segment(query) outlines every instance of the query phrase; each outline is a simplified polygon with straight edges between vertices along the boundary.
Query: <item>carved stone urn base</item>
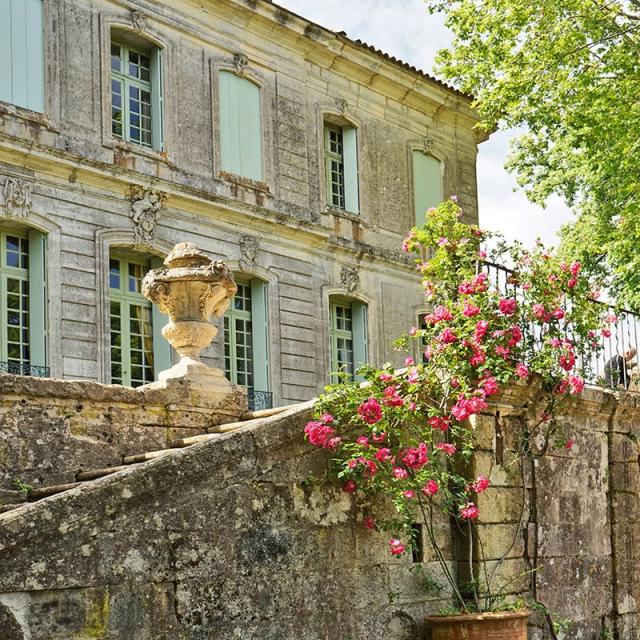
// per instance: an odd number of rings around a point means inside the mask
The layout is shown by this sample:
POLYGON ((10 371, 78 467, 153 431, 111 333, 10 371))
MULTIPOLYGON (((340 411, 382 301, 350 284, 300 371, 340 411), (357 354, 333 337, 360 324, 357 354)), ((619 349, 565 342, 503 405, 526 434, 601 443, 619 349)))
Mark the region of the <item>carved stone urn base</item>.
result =
POLYGON ((158 375, 158 380, 145 386, 145 388, 163 390, 167 392, 168 397, 173 397, 195 408, 214 409, 229 416, 238 417, 247 410, 247 398, 245 389, 228 381, 221 370, 208 367, 203 363, 188 356, 183 356, 180 361, 169 369, 162 372, 158 375))

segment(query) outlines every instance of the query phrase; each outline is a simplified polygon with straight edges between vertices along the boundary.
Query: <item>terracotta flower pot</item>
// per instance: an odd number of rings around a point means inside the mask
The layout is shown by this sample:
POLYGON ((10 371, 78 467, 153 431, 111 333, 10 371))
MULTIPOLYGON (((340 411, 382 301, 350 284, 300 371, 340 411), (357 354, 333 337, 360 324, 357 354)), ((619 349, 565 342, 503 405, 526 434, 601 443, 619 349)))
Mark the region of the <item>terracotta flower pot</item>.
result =
POLYGON ((425 618, 426 627, 431 632, 430 640, 527 640, 527 623, 531 612, 525 611, 509 612, 485 613, 451 616, 429 616, 425 618))

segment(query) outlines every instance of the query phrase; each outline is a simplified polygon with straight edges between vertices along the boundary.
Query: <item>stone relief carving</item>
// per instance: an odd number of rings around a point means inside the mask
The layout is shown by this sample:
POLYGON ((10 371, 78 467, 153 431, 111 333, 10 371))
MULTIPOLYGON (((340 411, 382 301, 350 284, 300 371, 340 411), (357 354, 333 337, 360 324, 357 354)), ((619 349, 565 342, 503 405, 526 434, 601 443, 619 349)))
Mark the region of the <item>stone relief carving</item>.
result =
POLYGON ((359 284, 359 272, 358 268, 354 267, 348 267, 344 266, 346 267, 342 267, 340 274, 340 279, 348 294, 352 293, 358 288, 359 284))
POLYGON ((349 108, 349 106, 347 100, 342 98, 336 98, 335 102, 336 104, 337 112, 338 110, 339 115, 344 116, 347 112, 349 108))
POLYGON ((247 235, 240 237, 240 243, 241 261, 247 264, 255 264, 260 242, 260 239, 254 236, 247 235))
POLYGON ((3 188, 4 196, 4 204, 6 216, 27 218, 31 210, 31 201, 32 183, 23 180, 18 178, 7 178, 3 188))
POLYGON ((428 135, 424 137, 423 142, 423 147, 426 151, 430 151, 433 147, 434 145, 434 141, 432 137, 431 139, 428 135))
POLYGON ((238 75, 243 75, 246 71, 248 67, 249 61, 247 55, 243 53, 239 52, 234 54, 234 62, 235 73, 238 75))
POLYGON ((140 186, 134 186, 131 191, 130 217, 134 224, 134 236, 136 244, 147 245, 151 245, 155 239, 156 235, 157 216, 167 196, 163 192, 151 189, 146 189, 140 186))
POLYGON ((139 11, 133 11, 131 14, 131 20, 136 30, 141 31, 146 30, 148 21, 147 16, 143 12, 139 11))

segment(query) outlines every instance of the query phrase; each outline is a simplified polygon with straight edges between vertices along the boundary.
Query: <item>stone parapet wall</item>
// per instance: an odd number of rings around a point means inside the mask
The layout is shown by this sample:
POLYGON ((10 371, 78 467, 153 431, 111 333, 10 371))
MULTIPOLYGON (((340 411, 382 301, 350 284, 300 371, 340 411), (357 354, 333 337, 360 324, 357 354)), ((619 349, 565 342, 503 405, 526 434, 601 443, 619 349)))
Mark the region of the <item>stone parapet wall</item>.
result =
POLYGON ((119 465, 125 456, 166 448, 176 438, 202 433, 220 423, 238 420, 239 412, 232 401, 217 407, 198 407, 187 402, 179 390, 134 389, 115 385, 106 385, 83 381, 65 381, 0 374, 0 491, 13 490, 18 482, 37 488, 48 485, 74 482, 76 474, 82 470, 119 465))
MULTIPOLYGON (((129 639, 312 640, 423 640, 422 616, 440 611, 450 603, 447 590, 433 591, 423 576, 444 584, 428 543, 421 554, 390 557, 386 533, 366 530, 361 520, 366 513, 382 514, 320 479, 327 468, 326 452, 313 449, 301 437, 310 409, 293 407, 285 413, 0 515, 0 625, 7 640, 129 639)), ((506 472, 497 468, 521 428, 532 427, 539 414, 540 390, 533 384, 509 388, 474 424, 479 444, 472 471, 490 476, 493 486, 478 500, 483 522, 479 530, 490 576, 499 558, 507 558, 495 572, 494 585, 503 585, 507 599, 534 598, 573 623, 564 638, 586 640, 637 640, 639 633, 638 497, 640 489, 637 443, 640 413, 639 398, 591 389, 567 403, 558 419, 564 434, 576 441, 573 449, 552 449, 543 457, 535 455, 506 472)), ((140 399, 139 392, 95 384, 0 378, 1 424, 4 445, 46 461, 45 449, 55 453, 58 465, 90 451, 101 465, 100 451, 138 452, 166 441, 170 430, 204 430, 207 425, 188 407, 162 402, 152 394, 140 399), (103 443, 99 436, 108 424, 114 443, 103 443)), ((454 568, 459 539, 445 518, 437 523, 438 538, 454 568)), ((542 616, 532 617, 530 640, 551 639, 542 616)))

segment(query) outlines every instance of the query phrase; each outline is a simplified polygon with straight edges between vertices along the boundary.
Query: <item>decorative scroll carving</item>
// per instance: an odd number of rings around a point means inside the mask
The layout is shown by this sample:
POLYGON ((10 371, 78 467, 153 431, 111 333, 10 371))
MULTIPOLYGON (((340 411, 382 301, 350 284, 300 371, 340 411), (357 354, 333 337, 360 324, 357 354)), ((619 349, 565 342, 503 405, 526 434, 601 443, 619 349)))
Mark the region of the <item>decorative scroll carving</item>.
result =
POLYGON ((243 75, 246 71, 248 67, 249 61, 247 55, 243 53, 239 52, 234 54, 234 67, 236 75, 243 75))
POLYGON ((349 106, 347 100, 342 98, 336 98, 335 101, 337 110, 339 114, 339 115, 344 116, 347 112, 349 108, 349 106))
POLYGON ((30 214, 31 208, 31 201, 32 183, 18 178, 7 178, 3 188, 4 196, 4 204, 6 215, 12 217, 26 218, 30 214))
POLYGON ((133 11, 131 14, 131 20, 133 25, 137 31, 144 31, 147 29, 148 19, 144 13, 140 11, 133 11))
POLYGON ((423 142, 423 146, 424 150, 429 151, 433 148, 434 144, 434 141, 432 137, 431 139, 428 135, 424 137, 423 142))
POLYGON ((246 235, 240 238, 240 244, 241 258, 242 262, 250 265, 255 263, 260 243, 260 239, 254 236, 246 235))
POLYGON ((150 246, 154 241, 156 236, 157 216, 166 198, 166 194, 160 191, 149 189, 145 189, 140 186, 133 186, 131 194, 130 217, 134 224, 134 236, 136 244, 150 246))
POLYGON ((359 284, 359 271, 357 267, 348 267, 344 266, 346 267, 342 267, 340 274, 340 279, 348 294, 352 293, 358 288, 359 284))

